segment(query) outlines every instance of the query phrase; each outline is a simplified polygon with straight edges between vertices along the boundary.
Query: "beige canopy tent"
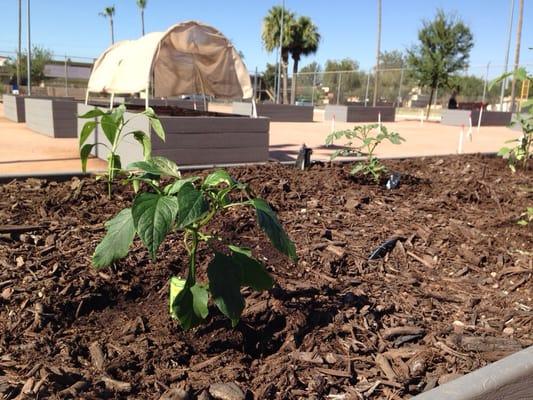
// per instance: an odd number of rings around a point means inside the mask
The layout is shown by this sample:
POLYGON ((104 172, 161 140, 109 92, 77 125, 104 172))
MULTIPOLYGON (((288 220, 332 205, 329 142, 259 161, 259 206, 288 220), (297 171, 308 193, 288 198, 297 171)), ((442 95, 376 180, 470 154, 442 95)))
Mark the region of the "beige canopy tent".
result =
POLYGON ((90 93, 110 93, 112 97, 116 94, 131 94, 144 92, 146 96, 147 107, 150 95, 157 97, 165 97, 189 94, 201 94, 225 99, 252 98, 253 92, 249 74, 239 54, 228 39, 220 32, 213 27, 193 21, 175 24, 165 32, 153 32, 136 40, 119 42, 108 48, 95 62, 89 81, 86 98, 87 101, 90 93))

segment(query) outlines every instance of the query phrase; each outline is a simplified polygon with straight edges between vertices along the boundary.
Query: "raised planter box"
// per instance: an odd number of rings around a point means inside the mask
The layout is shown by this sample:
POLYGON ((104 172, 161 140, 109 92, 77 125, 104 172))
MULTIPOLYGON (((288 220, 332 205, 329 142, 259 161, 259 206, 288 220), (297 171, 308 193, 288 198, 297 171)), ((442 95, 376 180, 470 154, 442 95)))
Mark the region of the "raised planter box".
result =
MULTIPOLYGON (((265 118, 252 118, 234 115, 211 113, 206 113, 190 116, 175 116, 163 115, 156 109, 166 133, 166 142, 161 141, 150 128, 148 119, 144 117, 134 118, 128 125, 128 130, 139 130, 150 133, 152 141, 152 156, 163 156, 173 160, 179 165, 212 165, 266 162, 269 156, 269 120, 265 118)), ((129 135, 123 141, 118 149, 123 165, 143 159, 142 147, 129 135)), ((92 154, 103 160, 107 160, 109 152, 105 146, 97 145, 92 154)), ((88 144, 106 140, 101 131, 97 129, 89 139, 88 144)), ((95 107, 78 104, 78 113, 82 114, 95 107)), ((87 120, 78 119, 78 135, 87 120)), ((136 114, 127 111, 124 118, 129 119, 136 114)))
MULTIPOLYGON (((192 109, 200 111, 208 111, 208 102, 205 103, 207 110, 203 101, 197 101, 181 99, 150 99, 148 104, 152 107, 164 106, 177 107, 187 109, 192 109)), ((125 99, 125 104, 138 105, 145 106, 145 99, 131 98, 125 99)))
POLYGON ((8 94, 3 94, 3 100, 4 116, 8 119, 12 121, 20 123, 26 121, 25 116, 25 111, 24 96, 19 96, 8 94))
POLYGON ((520 400, 533 398, 533 347, 530 347, 496 362, 415 397, 411 400, 520 400))
MULTIPOLYGON (((469 125, 469 119, 471 114, 472 126, 477 126, 479 117, 480 110, 478 109, 470 111, 471 110, 452 110, 446 109, 442 111, 441 124, 455 126, 469 125)), ((508 126, 511 121, 512 113, 508 112, 494 111, 485 111, 484 109, 481 119, 481 126, 508 126)))
POLYGON ((381 122, 395 122, 395 108, 386 106, 367 107, 355 106, 333 105, 327 105, 325 109, 324 120, 332 120, 333 116, 337 122, 378 122, 380 114, 381 116, 381 122))
MULTIPOLYGON (((256 104, 257 111, 257 115, 261 117, 267 117, 276 122, 313 122, 313 116, 314 106, 306 106, 282 104, 262 103, 256 104)), ((245 102, 233 102, 232 110, 233 114, 249 116, 252 114, 252 104, 245 102)))
POLYGON ((76 115, 77 109, 77 103, 71 98, 39 98, 25 97, 25 106, 26 124, 28 128, 36 132, 55 138, 73 138, 77 137, 77 119, 76 115))

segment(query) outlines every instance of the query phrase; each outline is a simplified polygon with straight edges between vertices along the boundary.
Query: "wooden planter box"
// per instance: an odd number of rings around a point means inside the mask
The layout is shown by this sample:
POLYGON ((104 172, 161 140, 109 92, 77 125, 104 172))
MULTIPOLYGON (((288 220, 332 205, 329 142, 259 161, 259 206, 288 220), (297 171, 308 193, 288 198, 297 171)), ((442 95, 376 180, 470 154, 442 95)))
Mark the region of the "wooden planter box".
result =
POLYGON ((76 115, 77 109, 77 103, 71 98, 41 98, 25 97, 25 107, 26 123, 27 127, 36 132, 55 138, 77 138, 77 119, 76 115))
POLYGON ((497 400, 503 399, 510 400, 533 399, 533 346, 506 357, 494 363, 463 376, 443 385, 414 397, 412 400, 497 400))
POLYGON ((24 96, 20 96, 8 94, 3 94, 3 100, 4 116, 8 119, 12 121, 20 123, 26 121, 25 116, 25 111, 24 96))
MULTIPOLYGON (((477 126, 479 117, 480 110, 478 109, 470 111, 471 110, 454 110, 444 109, 442 115, 440 124, 454 126, 469 126, 469 119, 471 114, 472 126, 477 126)), ((511 122, 512 112, 490 111, 483 111, 481 122, 481 126, 508 126, 511 122)))
MULTIPOLYGON (((149 107, 160 106, 166 106, 177 107, 187 109, 195 109, 199 111, 208 111, 208 102, 206 102, 207 110, 205 106, 203 101, 196 101, 181 99, 149 99, 149 107)), ((126 105, 130 104, 139 106, 140 105, 145 106, 145 99, 132 98, 128 98, 124 100, 126 105)))
MULTIPOLYGON (((166 133, 166 142, 162 142, 150 128, 148 119, 144 116, 133 119, 128 125, 128 130, 139 130, 150 133, 152 141, 152 156, 165 156, 180 165, 218 165, 265 162, 269 159, 269 120, 265 118, 251 118, 235 115, 171 116, 160 115, 160 119, 166 133)), ((122 141, 118 149, 124 168, 127 164, 143 159, 142 149, 139 143, 129 136, 122 141)), ((103 160, 107 160, 109 150, 103 146, 97 145, 92 154, 103 160)), ((91 136, 87 143, 93 143, 106 140, 102 132, 97 129, 91 136)), ((82 114, 95 107, 78 104, 78 114, 82 114)), ((87 120, 78 119, 78 135, 87 120)), ((124 116, 127 120, 134 116, 134 113, 127 112, 124 116)))
POLYGON ((381 114, 381 122, 395 122, 395 108, 386 106, 367 107, 355 106, 333 105, 326 105, 324 119, 327 120, 332 120, 334 116, 337 122, 378 122, 379 116, 381 114))
MULTIPOLYGON (((271 119, 271 121, 278 122, 313 122, 313 118, 314 106, 306 106, 282 104, 262 103, 256 104, 257 111, 257 115, 261 117, 267 117, 271 119)), ((235 114, 248 116, 252 115, 252 104, 244 102, 233 102, 232 113, 235 114)))

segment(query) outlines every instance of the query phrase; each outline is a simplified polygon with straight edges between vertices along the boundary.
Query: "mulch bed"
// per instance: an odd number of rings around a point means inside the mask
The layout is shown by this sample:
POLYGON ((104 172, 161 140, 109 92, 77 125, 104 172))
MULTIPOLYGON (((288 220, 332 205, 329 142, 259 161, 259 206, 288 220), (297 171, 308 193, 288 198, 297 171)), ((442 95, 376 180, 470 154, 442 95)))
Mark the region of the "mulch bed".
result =
MULTIPOLYGON (((524 189, 533 182, 531 170, 512 175, 502 159, 474 156, 387 161, 389 169, 403 173, 402 185, 394 191, 349 176, 349 166, 317 164, 307 172, 276 164, 232 169, 231 173, 271 203, 296 245, 300 261, 296 266, 274 250, 256 227, 253 214, 245 209, 233 211, 210 227, 241 244, 249 246, 265 263, 277 282, 274 289, 261 293, 244 290, 247 304, 243 317, 236 329, 212 306, 207 324, 186 333, 168 315, 168 278, 186 273, 186 254, 178 234, 171 235, 161 248, 157 262, 151 262, 144 247, 136 240, 129 257, 108 269, 97 271, 90 267, 91 254, 104 233, 103 223, 131 201, 131 188, 115 185, 115 199, 108 201, 104 184, 90 179, 50 182, 32 179, 0 185, 0 277, 0 398, 5 399, 182 399, 186 398, 251 399, 405 399, 533 344, 532 257, 532 227, 520 227, 515 221, 533 201, 533 194, 524 189), (400 237, 392 251, 380 260, 367 261, 372 250, 390 237, 400 237), (26 229, 22 225, 41 226, 26 229)), ((199 252, 203 272, 210 259, 206 251, 199 252)))

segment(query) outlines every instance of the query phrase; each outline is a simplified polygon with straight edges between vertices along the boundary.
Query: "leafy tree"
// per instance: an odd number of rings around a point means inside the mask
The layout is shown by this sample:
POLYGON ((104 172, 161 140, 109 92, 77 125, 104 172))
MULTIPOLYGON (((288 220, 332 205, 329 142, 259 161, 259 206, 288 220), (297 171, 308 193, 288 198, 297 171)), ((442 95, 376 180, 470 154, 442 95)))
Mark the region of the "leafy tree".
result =
POLYGON ((264 48, 270 52, 274 51, 279 47, 280 43, 282 27, 281 21, 283 16, 283 39, 281 55, 281 71, 283 86, 283 103, 288 103, 288 98, 287 94, 288 86, 288 80, 287 73, 291 41, 291 28, 295 22, 294 15, 292 12, 279 6, 273 6, 268 12, 263 20, 262 39, 264 48))
POLYGON ((297 79, 293 79, 297 76, 299 62, 302 56, 307 56, 317 52, 319 43, 321 37, 316 26, 309 17, 301 16, 294 23, 291 27, 290 48, 289 48, 293 61, 293 75, 291 91, 291 104, 294 104, 296 97, 296 91, 297 79))
POLYGON ((144 12, 144 11, 147 5, 147 0, 136 0, 137 7, 139 8, 141 16, 142 35, 144 36, 145 34, 144 12))
POLYGON ((111 43, 114 44, 114 20, 113 20, 115 13, 115 6, 113 5, 114 6, 109 6, 104 8, 104 11, 99 13, 99 16, 109 19, 110 25, 111 39, 111 43))
MULTIPOLYGON (((318 102, 322 99, 324 95, 322 90, 317 89, 321 84, 322 80, 321 67, 317 62, 311 62, 311 63, 301 68, 298 74, 298 87, 301 87, 300 91, 299 96, 307 101, 311 100, 314 92, 314 103, 318 102), (315 89, 313 92, 313 87, 315 84, 315 89)), ((298 101, 298 95, 296 99, 298 101)))
MULTIPOLYGON (((33 46, 31 56, 31 79, 33 83, 40 84, 45 78, 45 67, 52 59, 52 52, 45 48, 37 46, 33 46)), ((21 84, 26 85, 27 83, 27 52, 22 52, 19 65, 20 69, 21 84)), ((6 71, 9 75, 15 77, 17 73, 17 58, 11 59, 11 58, 7 60, 5 65, 6 71)))
MULTIPOLYGON (((402 79, 402 68, 405 68, 406 61, 405 56, 401 51, 395 50, 391 51, 386 51, 381 53, 379 58, 380 62, 379 66, 380 74, 380 85, 379 98, 389 101, 393 101, 397 99, 400 82, 402 79)), ((407 94, 409 90, 409 84, 404 73, 403 82, 404 93, 407 94)), ((373 93, 369 96, 373 98, 373 93)))
POLYGON ((463 21, 453 15, 448 15, 439 9, 433 21, 423 21, 423 25, 417 34, 420 44, 409 50, 407 59, 413 77, 421 86, 430 88, 430 96, 426 119, 428 118, 436 87, 449 87, 451 78, 455 72, 465 69, 468 65, 470 51, 474 45, 472 33, 463 21))
POLYGON ((340 91, 339 102, 342 103, 346 97, 355 95, 357 89, 361 88, 363 73, 358 71, 359 67, 358 61, 348 58, 340 60, 326 60, 324 71, 324 76, 322 81, 322 85, 329 88, 330 93, 334 92, 336 96, 339 85, 339 79, 341 80, 340 85, 340 91), (339 74, 340 70, 344 72, 351 71, 348 73, 339 74))

